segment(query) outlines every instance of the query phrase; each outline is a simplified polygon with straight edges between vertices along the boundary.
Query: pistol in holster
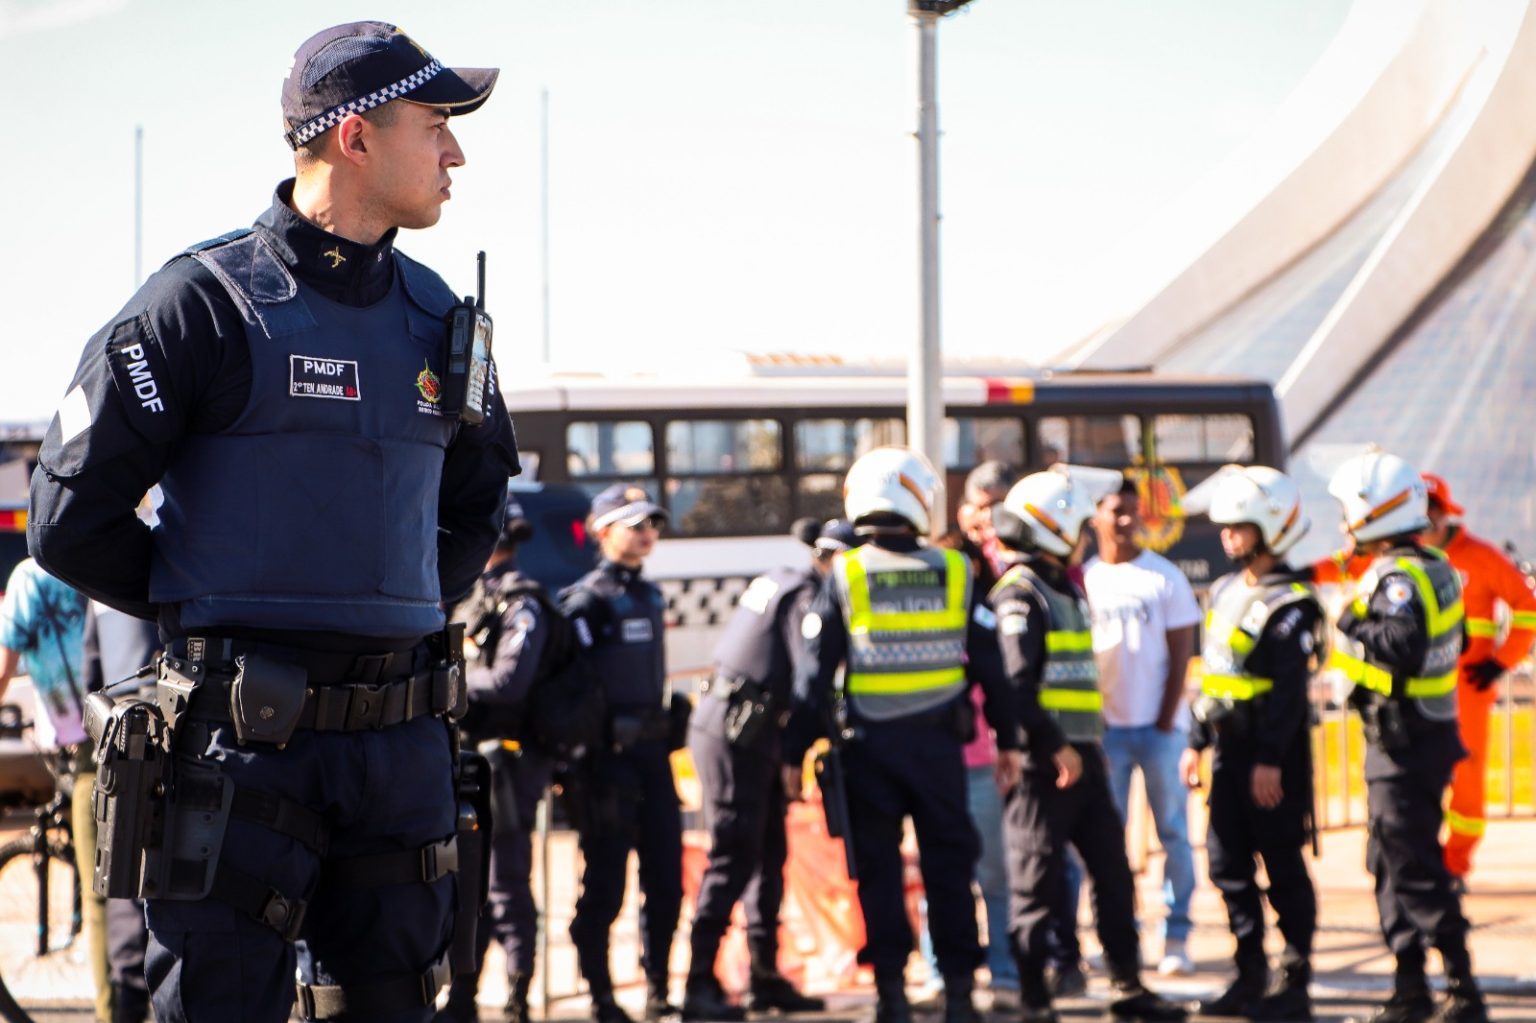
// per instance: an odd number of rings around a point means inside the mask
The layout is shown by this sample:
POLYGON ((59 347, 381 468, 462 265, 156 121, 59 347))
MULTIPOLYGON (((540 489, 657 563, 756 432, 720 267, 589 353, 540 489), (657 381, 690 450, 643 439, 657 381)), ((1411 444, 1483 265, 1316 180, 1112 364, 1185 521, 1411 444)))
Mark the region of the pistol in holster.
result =
POLYGON ((858 880, 858 875, 847 796, 846 776, 842 759, 842 750, 837 744, 817 754, 814 761, 814 772, 820 792, 829 835, 842 839, 844 848, 846 868, 850 880, 858 880))
POLYGON ((95 745, 97 769, 92 801, 97 834, 92 890, 100 896, 116 898, 140 897, 146 850, 159 845, 163 838, 165 809, 171 781, 171 734, 156 704, 136 699, 117 702, 101 691, 87 696, 84 714, 86 728, 95 745))
POLYGON ((735 683, 727 699, 727 707, 724 718, 724 737, 731 746, 740 749, 754 748, 774 720, 772 694, 758 683, 744 679, 735 683))

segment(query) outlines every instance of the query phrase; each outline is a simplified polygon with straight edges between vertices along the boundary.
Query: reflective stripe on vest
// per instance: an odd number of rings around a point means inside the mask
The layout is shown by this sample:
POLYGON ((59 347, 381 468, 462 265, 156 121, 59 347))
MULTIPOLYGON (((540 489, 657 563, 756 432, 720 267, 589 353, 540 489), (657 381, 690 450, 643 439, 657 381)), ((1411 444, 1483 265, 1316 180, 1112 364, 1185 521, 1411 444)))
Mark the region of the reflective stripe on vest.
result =
POLYGON ((1048 585, 1024 565, 1015 565, 999 580, 993 594, 1012 584, 1034 591, 1045 602, 1049 619, 1045 641, 1048 657, 1042 673, 1038 704, 1055 718, 1066 739, 1075 742, 1096 742, 1103 734, 1102 710, 1103 700, 1098 687, 1098 671, 1088 619, 1081 601, 1073 595, 1061 593, 1048 585))
POLYGON ((1202 660, 1206 670, 1201 683, 1202 693, 1207 697, 1235 702, 1250 701, 1271 691, 1274 685, 1272 679, 1255 675, 1246 670, 1246 663, 1271 617, 1282 608, 1305 601, 1317 603, 1316 593, 1302 583, 1248 585, 1240 572, 1217 581, 1212 590, 1202 645, 1202 660))
MULTIPOLYGON (((1456 665, 1461 649, 1463 609, 1455 571, 1442 556, 1426 551, 1424 559, 1401 557, 1378 562, 1366 576, 1366 586, 1355 599, 1353 609, 1357 616, 1366 616, 1379 579, 1386 574, 1405 573, 1413 582, 1423 608, 1428 636, 1428 648, 1424 657, 1424 666, 1442 666, 1444 670, 1403 679, 1401 696, 1421 701, 1421 709, 1432 719, 1443 720, 1455 718, 1455 690, 1458 678, 1456 665), (1436 583, 1431 574, 1438 575, 1445 586, 1455 585, 1457 596, 1449 606, 1442 608, 1438 599, 1436 583)), ((1386 697, 1394 696, 1394 672, 1388 667, 1372 663, 1362 646, 1346 639, 1332 653, 1329 661, 1357 685, 1386 697)))
POLYGON ((970 567, 959 551, 923 548, 909 553, 895 553, 867 546, 840 554, 836 564, 838 584, 846 605, 850 644, 845 689, 850 695, 924 696, 961 687, 965 680, 963 662, 970 594, 970 567))

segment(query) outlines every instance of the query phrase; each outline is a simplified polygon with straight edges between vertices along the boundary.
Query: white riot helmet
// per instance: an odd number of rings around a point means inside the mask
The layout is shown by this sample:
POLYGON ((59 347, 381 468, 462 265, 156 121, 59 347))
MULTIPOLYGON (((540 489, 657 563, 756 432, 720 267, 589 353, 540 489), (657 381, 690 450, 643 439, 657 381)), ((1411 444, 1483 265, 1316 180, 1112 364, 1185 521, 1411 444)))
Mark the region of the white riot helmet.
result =
POLYGON ((1283 556, 1310 529, 1310 519, 1303 513, 1299 489, 1291 479, 1279 471, 1267 466, 1229 466, 1224 468, 1210 499, 1209 518, 1217 524, 1251 524, 1258 528, 1264 548, 1277 557, 1283 556))
POLYGON ((927 534, 930 527, 930 510, 938 490, 938 477, 931 464, 917 451, 903 447, 882 447, 873 449, 856 460, 847 473, 844 484, 845 515, 855 525, 869 516, 882 513, 895 515, 909 523, 920 534, 927 534))
POLYGON ((1429 526, 1427 486, 1417 471, 1400 457, 1384 452, 1372 450, 1346 461, 1333 475, 1328 486, 1329 493, 1341 502, 1346 528, 1358 542, 1367 542, 1417 532, 1429 526))
POLYGON ((1073 478, 1063 465, 1027 476, 1012 487, 1002 502, 993 508, 993 528, 999 539, 1011 549, 1023 551, 1035 548, 1063 558, 1069 557, 1078 545, 1085 524, 1095 513, 1095 503, 1084 485, 1073 478))

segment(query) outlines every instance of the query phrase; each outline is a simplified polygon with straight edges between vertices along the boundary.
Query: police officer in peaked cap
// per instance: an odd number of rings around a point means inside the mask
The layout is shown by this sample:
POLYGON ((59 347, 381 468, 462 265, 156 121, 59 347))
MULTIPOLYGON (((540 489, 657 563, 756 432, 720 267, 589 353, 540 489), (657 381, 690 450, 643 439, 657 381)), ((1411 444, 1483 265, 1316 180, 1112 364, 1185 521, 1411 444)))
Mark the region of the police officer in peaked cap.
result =
MULTIPOLYGON (((33 483, 29 545, 40 564, 103 603, 157 622, 168 647, 159 682, 175 748, 164 845, 145 859, 151 940, 146 969, 158 1020, 286 1020, 297 996, 304 1018, 421 1022, 446 978, 457 896, 455 758, 446 715, 463 701, 463 680, 441 605, 468 591, 497 538, 507 478, 519 471, 511 425, 497 393, 486 391, 478 424, 444 412, 440 384, 448 374, 446 322, 456 294, 436 273, 395 250, 396 231, 436 224, 463 155, 449 122, 486 102, 498 71, 447 68, 395 26, 364 21, 323 30, 298 48, 280 98, 296 169, 252 227, 191 247, 170 261, 91 339, 43 442, 33 483), (165 496, 153 531, 134 517, 134 504, 156 482, 165 496)), ((133 849, 113 848, 119 867, 132 868, 133 849)))
POLYGON ((469 707, 460 725, 464 735, 488 756, 493 778, 493 804, 488 903, 478 927, 474 971, 455 976, 446 1005, 434 1023, 473 1023, 477 1018, 476 993, 485 951, 493 939, 504 949, 509 993, 502 1018, 508 1023, 529 1023, 528 995, 534 971, 538 915, 531 888, 533 831, 538 804, 549 784, 553 765, 549 753, 529 738, 529 692, 551 667, 551 634, 557 630, 558 607, 540 584, 518 570, 517 548, 532 539, 535 531, 515 497, 509 497, 503 527, 483 574, 451 618, 464 623, 477 652, 467 671, 469 707))
POLYGON ((668 515, 641 488, 616 483, 593 498, 587 526, 599 543, 600 565, 560 594, 561 604, 603 683, 609 713, 607 745, 590 753, 569 786, 585 865, 570 932, 599 1023, 627 1023, 630 1017, 615 1000, 609 964, 610 930, 622 907, 630 852, 637 852, 642 895, 641 924, 642 963, 647 979, 646 1019, 659 1019, 679 1011, 668 1000, 668 963, 682 902, 682 823, 669 756, 674 744, 682 745, 669 712, 663 636, 664 600, 658 588, 640 574, 668 515))
POLYGON ((835 556, 830 577, 805 617, 806 661, 796 674, 794 711, 783 741, 785 786, 798 792, 803 757, 817 736, 848 737, 841 756, 866 942, 858 957, 874 968, 877 991, 876 1023, 910 1023, 912 1016, 904 985, 904 969, 915 943, 904 902, 905 881, 900 849, 904 818, 912 817, 929 908, 928 926, 945 985, 945 1023, 973 1023, 979 1018, 973 1003, 974 973, 983 960, 971 883, 980 845, 968 812, 963 748, 977 728, 968 689, 975 678, 986 692, 986 714, 1000 745, 997 778, 1001 790, 1017 778, 1016 725, 1010 713, 990 617, 976 604, 971 567, 962 553, 927 545, 931 509, 939 477, 921 454, 902 447, 872 449, 853 464, 845 482, 845 510, 867 542, 835 556))
POLYGON ((834 519, 819 527, 813 519, 795 533, 813 548, 809 565, 777 568, 753 580, 743 594, 715 650, 715 671, 702 687, 699 706, 690 723, 689 748, 702 787, 705 818, 711 834, 710 858, 701 882, 691 933, 691 959, 682 1011, 684 1020, 744 1019, 744 1011, 728 1001, 713 969, 735 902, 744 901, 751 968, 746 1008, 756 1011, 807 1012, 824 1009, 824 1001, 800 994, 778 970, 778 933, 787 855, 784 790, 780 783, 781 731, 788 719, 795 666, 803 654, 802 621, 836 553, 860 543, 848 522, 834 519))

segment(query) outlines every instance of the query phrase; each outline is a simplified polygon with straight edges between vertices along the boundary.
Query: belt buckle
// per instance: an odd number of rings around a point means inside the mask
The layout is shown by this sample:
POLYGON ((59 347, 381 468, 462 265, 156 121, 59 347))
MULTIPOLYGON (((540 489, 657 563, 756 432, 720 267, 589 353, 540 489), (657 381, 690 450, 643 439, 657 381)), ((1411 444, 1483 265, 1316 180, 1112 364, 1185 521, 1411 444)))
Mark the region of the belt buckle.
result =
POLYGON ((347 730, 379 729, 382 725, 386 700, 387 684, 371 685, 355 684, 348 687, 349 697, 345 726, 347 730))

